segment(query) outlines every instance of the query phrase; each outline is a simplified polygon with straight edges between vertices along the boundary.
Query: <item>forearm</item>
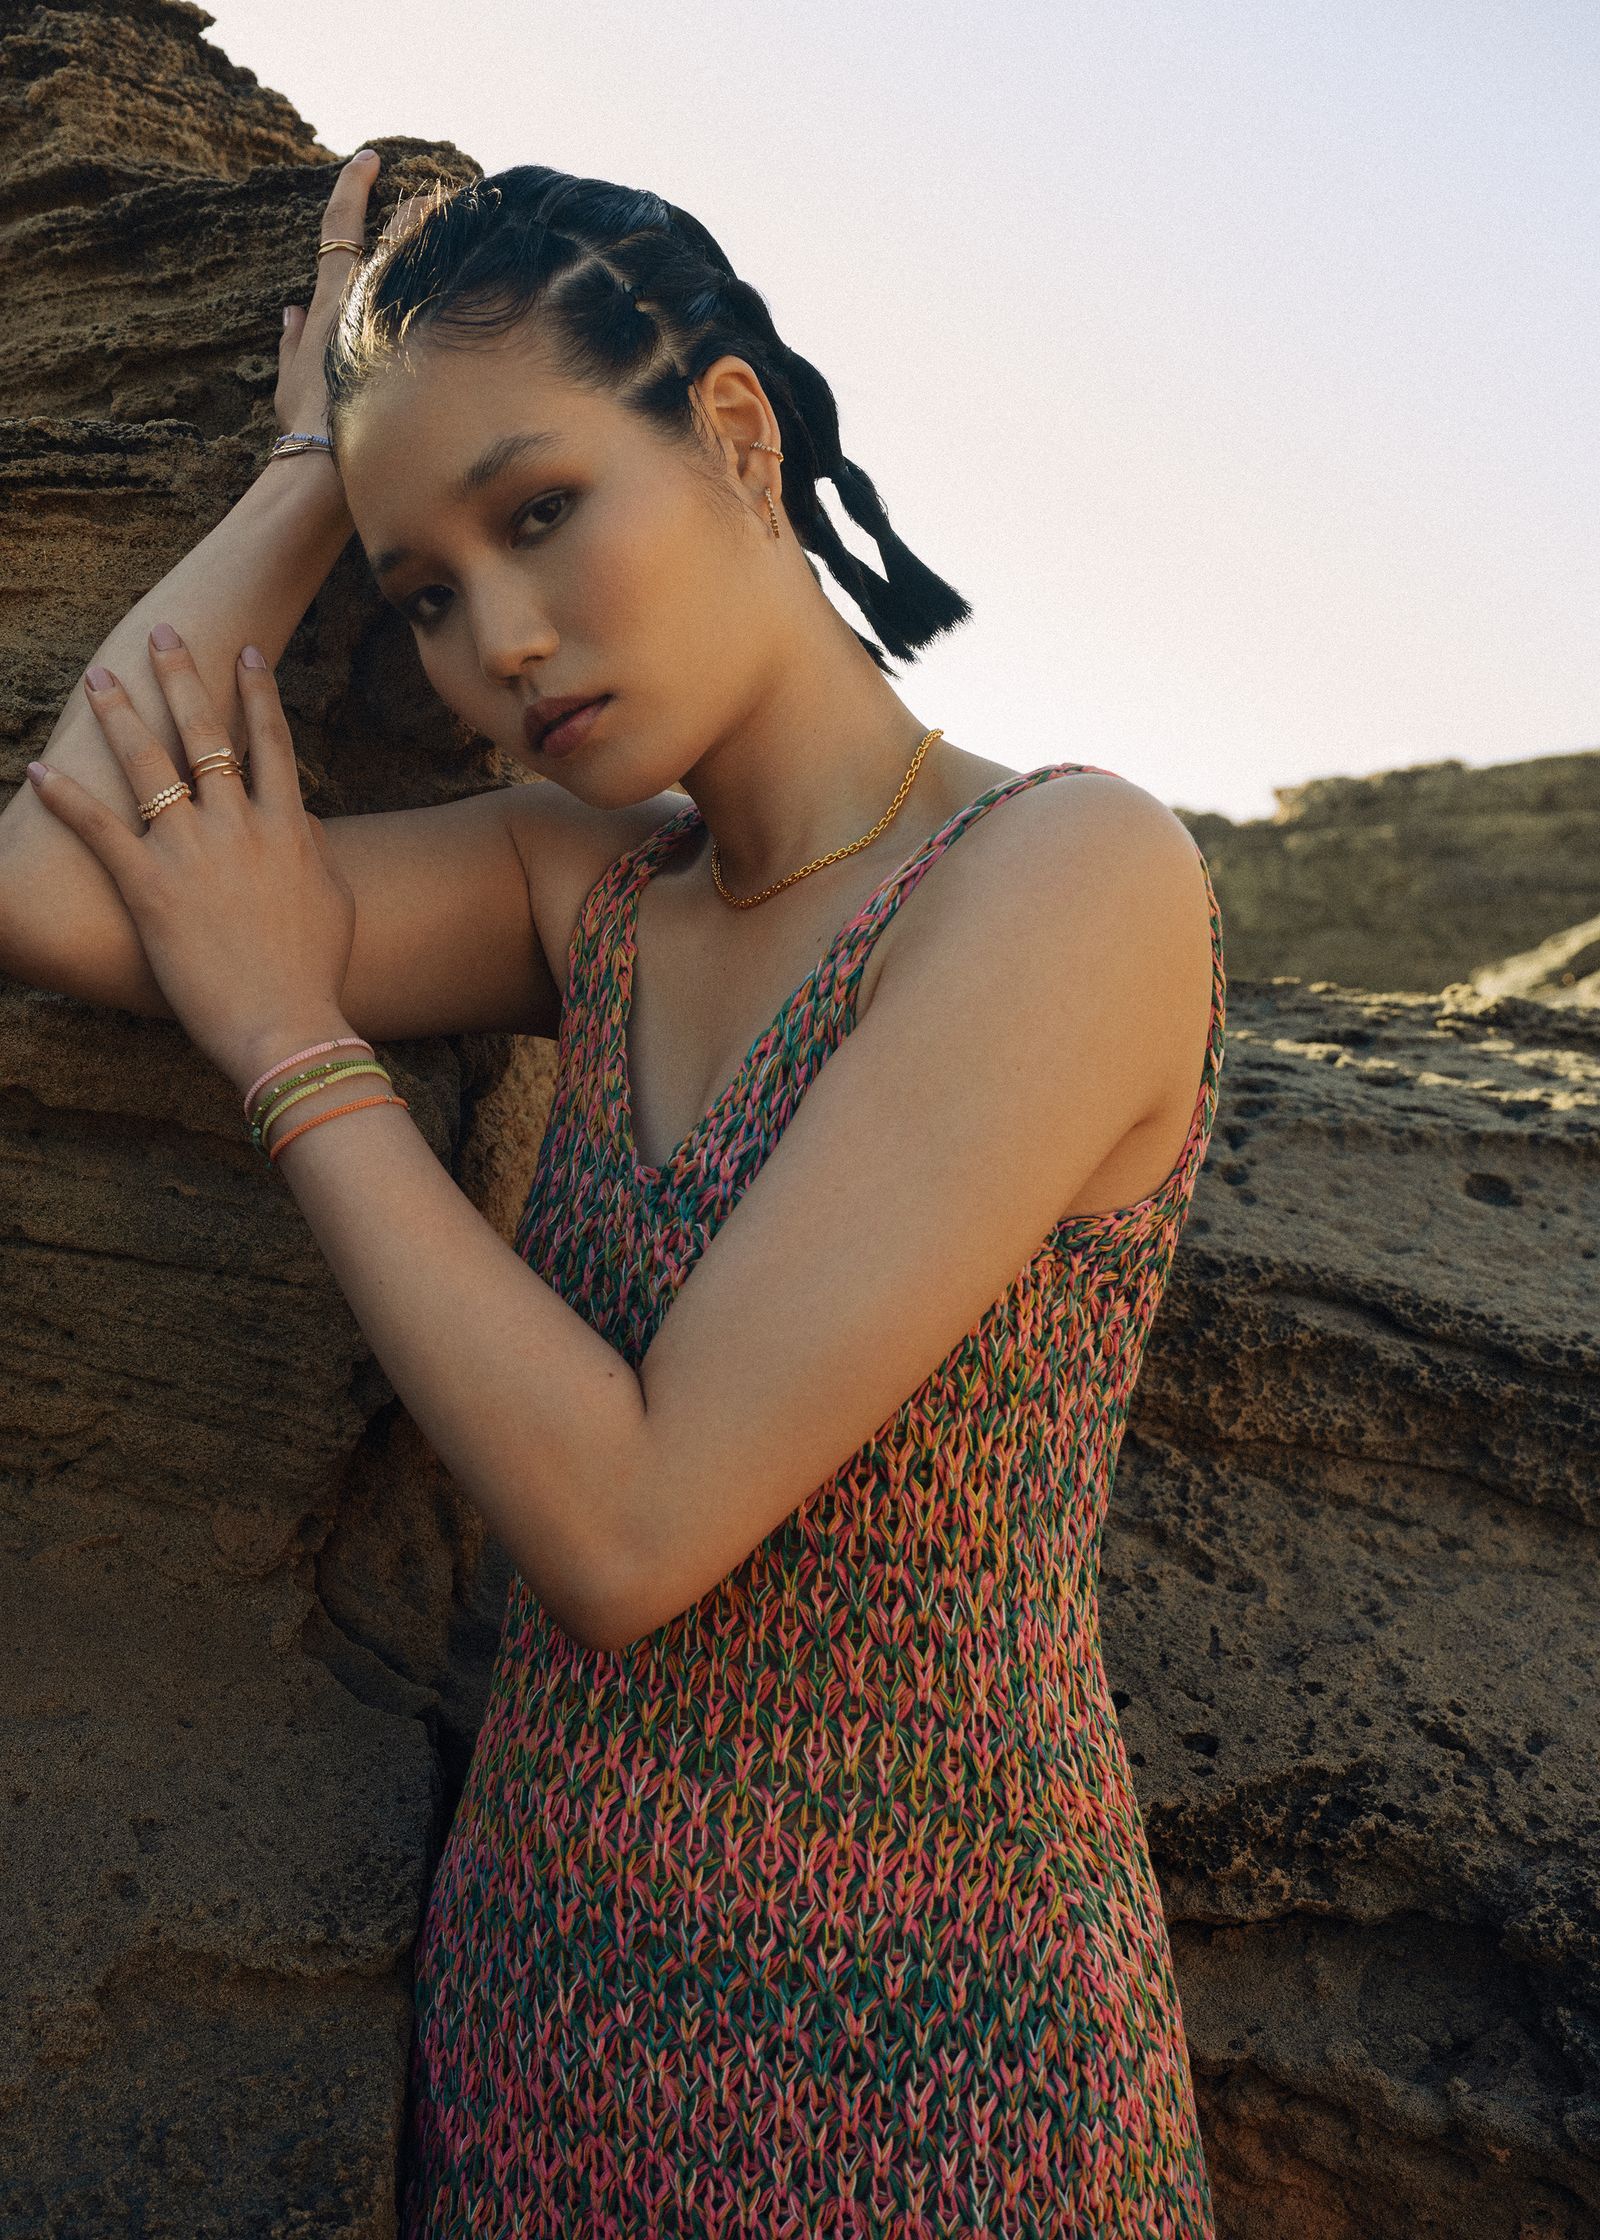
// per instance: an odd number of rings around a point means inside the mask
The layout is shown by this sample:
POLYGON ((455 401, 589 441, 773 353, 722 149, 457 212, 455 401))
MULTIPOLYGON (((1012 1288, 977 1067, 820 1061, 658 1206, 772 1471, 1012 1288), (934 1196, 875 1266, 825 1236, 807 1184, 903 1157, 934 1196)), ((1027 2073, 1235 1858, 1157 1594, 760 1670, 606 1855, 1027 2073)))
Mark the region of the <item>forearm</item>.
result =
MULTIPOLYGON (((403 1108, 376 1105, 326 1121, 285 1146, 276 1164, 390 1383, 455 1481, 482 1514, 554 1620, 581 1642, 604 1641, 629 1578, 631 1498, 644 1477, 646 1425, 642 1387, 629 1363, 520 1258, 458 1188, 403 1108)), ((315 1112, 385 1090, 379 1076, 350 1075, 295 1103, 269 1130, 269 1146, 315 1112)), ((335 1015, 311 1018, 261 1056, 259 1071, 291 1051, 352 1031, 335 1015)))
MULTIPOLYGON (((158 621, 171 621, 191 650, 210 694, 237 745, 245 739, 234 665, 241 645, 253 641, 273 666, 353 531, 337 472, 328 457, 303 453, 269 462, 220 522, 120 619, 82 666, 100 662, 121 677, 141 718, 169 749, 180 772, 187 766, 182 746, 148 656, 148 631, 158 621)), ((80 897, 104 908, 109 883, 83 844, 42 806, 25 783, 0 815, 0 851, 7 909, 27 908, 30 897, 64 915, 80 897)), ((114 809, 132 831, 142 828, 130 786, 107 745, 79 683, 74 688, 38 760, 66 771, 114 809)))

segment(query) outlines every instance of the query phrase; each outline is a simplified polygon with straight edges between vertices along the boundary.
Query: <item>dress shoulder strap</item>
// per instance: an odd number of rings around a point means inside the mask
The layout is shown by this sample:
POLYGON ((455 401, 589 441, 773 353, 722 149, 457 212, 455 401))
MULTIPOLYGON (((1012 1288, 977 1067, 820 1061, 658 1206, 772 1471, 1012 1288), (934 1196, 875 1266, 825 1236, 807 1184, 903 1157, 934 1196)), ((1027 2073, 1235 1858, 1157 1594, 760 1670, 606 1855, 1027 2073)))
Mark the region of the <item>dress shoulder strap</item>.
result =
MULTIPOLYGON (((997 783, 956 811, 872 895, 842 930, 828 961, 822 990, 832 1031, 818 1041, 818 1055, 853 1024, 861 974, 879 933, 936 861, 979 818, 1000 803, 1040 783, 1076 774, 1122 775, 1103 766, 1077 762, 1051 762, 997 783)), ((1177 1161, 1157 1190, 1135 1204, 1102 1213, 1074 1217, 1061 1224, 1062 1231, 1105 1232, 1150 1228, 1185 1205, 1205 1157, 1218 1104, 1225 1040, 1226 977, 1220 911, 1204 852, 1195 844, 1210 921, 1212 972, 1211 1001, 1207 1044, 1187 1138, 1177 1161)))
POLYGON ((868 898, 854 918, 841 930, 840 940, 852 965, 863 965, 879 933, 934 864, 972 824, 998 804, 1038 784, 1060 776, 1083 773, 1120 775, 1101 766, 1075 762, 1052 762, 999 781, 953 812, 868 898))

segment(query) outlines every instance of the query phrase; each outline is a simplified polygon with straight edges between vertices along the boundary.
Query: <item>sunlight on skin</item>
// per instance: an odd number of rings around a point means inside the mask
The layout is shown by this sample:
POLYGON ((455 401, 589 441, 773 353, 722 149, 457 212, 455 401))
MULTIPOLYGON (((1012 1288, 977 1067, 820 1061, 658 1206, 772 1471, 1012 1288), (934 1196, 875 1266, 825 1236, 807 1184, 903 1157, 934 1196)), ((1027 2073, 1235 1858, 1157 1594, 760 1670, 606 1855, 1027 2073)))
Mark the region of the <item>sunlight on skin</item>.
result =
MULTIPOLYGON (((716 833, 728 883, 750 892, 872 825, 894 793, 928 724, 908 708, 825 595, 781 510, 782 466, 754 442, 779 443, 777 423, 755 373, 738 357, 722 357, 698 381, 705 435, 698 453, 610 395, 560 376, 524 330, 462 349, 420 340, 361 391, 335 429, 346 498, 369 562, 399 548, 411 555, 384 575, 383 593, 411 622, 424 670, 443 701, 499 749, 601 809, 635 803, 682 781, 716 833), (591 745, 564 762, 528 748, 522 710, 533 697, 612 693, 591 745), (493 442, 541 430, 558 440, 463 499, 454 485, 493 442), (781 538, 771 538, 764 493, 770 485, 780 509, 781 538)), ((918 774, 929 826, 977 789, 992 766, 941 741, 918 774)))

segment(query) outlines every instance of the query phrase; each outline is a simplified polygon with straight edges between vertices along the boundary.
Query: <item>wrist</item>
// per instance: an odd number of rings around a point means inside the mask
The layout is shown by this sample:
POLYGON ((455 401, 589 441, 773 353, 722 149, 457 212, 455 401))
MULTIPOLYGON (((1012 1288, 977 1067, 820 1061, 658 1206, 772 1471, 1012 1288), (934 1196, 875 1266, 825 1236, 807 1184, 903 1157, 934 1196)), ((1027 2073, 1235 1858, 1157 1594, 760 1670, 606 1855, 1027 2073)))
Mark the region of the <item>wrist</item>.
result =
POLYGON ((268 455, 262 460, 255 486, 280 505, 337 523, 347 536, 353 529, 341 478, 331 452, 317 445, 268 455))
POLYGON ((256 1090, 250 1101, 257 1108, 269 1099, 274 1089, 301 1069, 285 1062, 313 1049, 317 1055, 304 1061, 308 1065, 376 1054, 364 1038, 357 1038, 357 1032, 339 1011, 310 1008, 294 1013, 292 1024, 286 1027, 263 1028, 243 1039, 229 1055, 226 1070, 241 1100, 265 1074, 272 1072, 272 1079, 256 1090), (326 1043, 337 1043, 340 1047, 326 1051, 316 1047, 326 1043))
POLYGON ((309 1132, 320 1119, 344 1117, 352 1107, 370 1108, 374 1102, 400 1101, 389 1068, 368 1050, 348 1047, 292 1068, 264 1087, 255 1101, 256 1115, 249 1128, 255 1147, 273 1164, 291 1137, 309 1132))

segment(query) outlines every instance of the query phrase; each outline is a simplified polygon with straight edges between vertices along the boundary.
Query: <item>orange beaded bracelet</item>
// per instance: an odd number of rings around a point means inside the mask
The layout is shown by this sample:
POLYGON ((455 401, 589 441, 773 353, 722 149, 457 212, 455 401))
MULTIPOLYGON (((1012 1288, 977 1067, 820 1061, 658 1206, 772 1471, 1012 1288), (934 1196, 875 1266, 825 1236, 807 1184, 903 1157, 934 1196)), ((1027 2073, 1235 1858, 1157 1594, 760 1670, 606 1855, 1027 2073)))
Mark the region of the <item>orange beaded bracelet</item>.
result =
POLYGON ((285 1146, 309 1130, 335 1117, 377 1105, 398 1105, 404 1109, 409 1109, 407 1100, 397 1095, 380 1095, 362 1099, 323 1111, 299 1123, 270 1146, 267 1153, 269 1160, 275 1162, 285 1146))

